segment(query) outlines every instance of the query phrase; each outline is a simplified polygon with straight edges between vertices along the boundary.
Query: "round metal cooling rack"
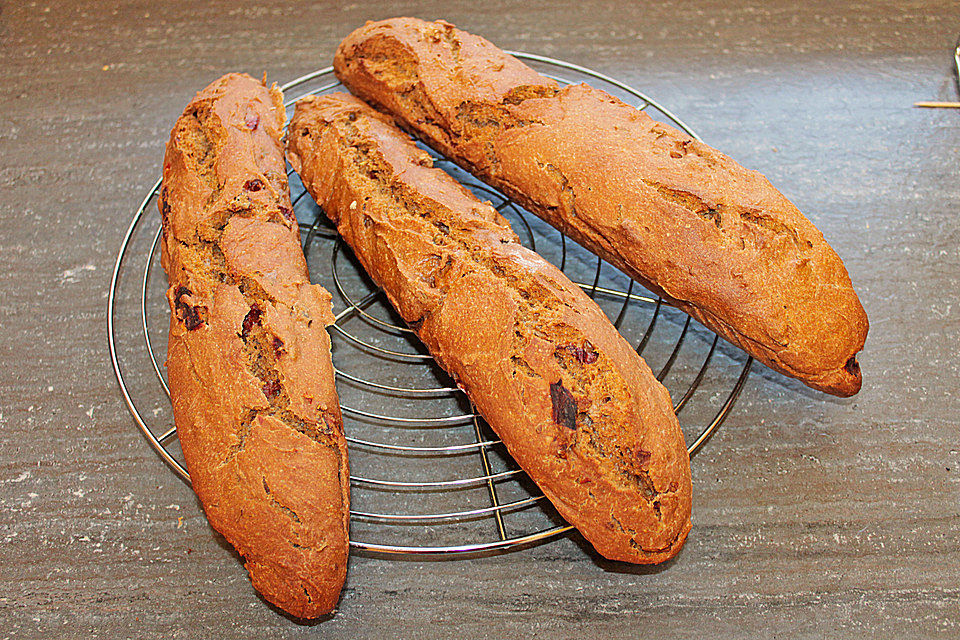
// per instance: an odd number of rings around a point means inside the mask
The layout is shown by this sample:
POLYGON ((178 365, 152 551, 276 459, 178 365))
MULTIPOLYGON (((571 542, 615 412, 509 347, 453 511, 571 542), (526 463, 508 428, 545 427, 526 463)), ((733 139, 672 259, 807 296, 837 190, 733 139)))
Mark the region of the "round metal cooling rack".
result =
MULTIPOLYGON (((331 327, 335 367, 351 461, 351 546, 364 551, 391 554, 472 554, 525 546, 557 536, 572 529, 507 454, 504 447, 458 388, 438 368, 411 331, 393 313, 383 294, 369 281, 291 169, 291 193, 312 278, 334 293, 336 322, 331 327)), ((671 391, 677 415, 686 410, 682 423, 692 457, 727 417, 747 379, 753 359, 731 348, 723 357, 727 364, 717 365, 718 338, 658 298, 640 291, 632 280, 446 160, 433 154, 435 162, 507 216, 527 246, 542 253, 598 302, 627 340, 631 340, 649 363, 661 362, 657 376, 671 391)), ((173 426, 168 389, 160 362, 165 351, 167 308, 158 256, 161 229, 154 212, 160 186, 159 179, 142 201, 123 240, 113 272, 108 302, 107 329, 112 364, 125 400, 137 424, 157 453, 181 478, 189 482, 173 426)), ((696 137, 690 128, 651 98, 615 79, 573 64, 536 55, 512 53, 560 84, 584 81, 607 91, 696 137)), ((343 88, 328 66, 284 85, 288 111, 304 95, 329 93, 343 88)))

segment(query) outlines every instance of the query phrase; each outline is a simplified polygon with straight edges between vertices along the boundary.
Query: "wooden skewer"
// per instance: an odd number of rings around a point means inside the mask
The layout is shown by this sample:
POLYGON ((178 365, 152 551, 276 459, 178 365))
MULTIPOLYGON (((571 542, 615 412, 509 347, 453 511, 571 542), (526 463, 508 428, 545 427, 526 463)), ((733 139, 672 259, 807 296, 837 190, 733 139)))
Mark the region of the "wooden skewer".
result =
POLYGON ((952 102, 930 101, 921 101, 913 103, 915 107, 936 108, 960 108, 960 102, 952 102))

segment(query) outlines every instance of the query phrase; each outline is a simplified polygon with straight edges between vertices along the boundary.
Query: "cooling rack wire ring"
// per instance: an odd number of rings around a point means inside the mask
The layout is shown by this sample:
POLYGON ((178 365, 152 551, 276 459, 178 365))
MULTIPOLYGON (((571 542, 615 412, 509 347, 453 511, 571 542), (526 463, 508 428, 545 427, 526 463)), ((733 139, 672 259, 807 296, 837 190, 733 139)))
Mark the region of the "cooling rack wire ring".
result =
MULTIPOLYGON (((348 446, 376 449, 401 455, 444 454, 475 450, 484 469, 482 475, 445 480, 407 482, 350 475, 351 485, 400 490, 445 490, 471 486, 486 487, 489 505, 455 511, 411 514, 351 511, 351 520, 391 523, 448 522, 492 515, 496 525, 496 539, 455 545, 431 546, 386 544, 351 539, 353 549, 382 554, 471 555, 529 546, 571 531, 571 525, 562 524, 516 535, 508 535, 504 519, 509 513, 545 502, 543 494, 501 503, 495 483, 525 477, 519 468, 494 472, 487 451, 502 445, 499 440, 486 434, 481 419, 470 404, 468 413, 432 418, 411 418, 378 414, 342 404, 343 415, 379 424, 431 428, 452 425, 472 426, 474 442, 431 447, 376 442, 347 436, 348 446)), ((304 249, 308 255, 321 240, 330 246, 333 284, 347 306, 336 314, 331 330, 353 346, 393 363, 426 363, 432 361, 428 354, 404 352, 376 345, 348 330, 344 325, 355 319, 386 333, 412 334, 411 329, 380 318, 367 311, 373 303, 383 303, 383 292, 375 290, 355 299, 348 290, 341 273, 343 243, 318 209, 312 222, 299 222, 304 249)), ((108 342, 113 368, 126 403, 136 423, 152 447, 180 478, 189 482, 189 473, 170 450, 176 435, 175 427, 154 430, 134 400, 118 356, 115 320, 121 266, 126 271, 135 258, 128 254, 132 238, 160 191, 159 179, 142 201, 126 233, 114 267, 108 299, 107 320, 108 342)), ((652 108, 691 136, 700 139, 690 128, 660 104, 630 86, 608 76, 568 62, 521 52, 510 52, 515 56, 539 67, 542 73, 564 85, 571 83, 570 75, 626 94, 638 102, 639 109, 652 108)), ((592 298, 598 294, 621 301, 614 325, 620 329, 630 303, 653 305, 652 315, 636 347, 639 354, 647 346, 665 304, 662 299, 635 292, 632 279, 625 290, 600 285, 602 262, 598 257, 592 282, 577 282, 592 298)), ((169 401, 169 390, 151 341, 147 307, 149 283, 155 270, 161 231, 158 227, 146 256, 140 281, 140 328, 154 377, 169 401)), ((428 398, 463 394, 456 386, 421 387, 389 385, 364 378, 362 374, 335 366, 336 378, 363 389, 405 397, 428 398)), ((732 387, 713 417, 687 447, 691 458, 724 421, 741 393, 753 361, 747 357, 732 387)), ((289 100, 285 106, 289 109, 303 96, 328 93, 343 88, 333 75, 331 66, 293 80, 282 87, 286 95, 311 83, 321 83, 289 100)), ((524 211, 498 192, 478 182, 468 185, 500 210, 520 222, 531 249, 536 250, 536 236, 524 211)), ((718 339, 715 335, 691 383, 673 407, 678 416, 702 382, 716 350, 718 339)), ((687 316, 678 339, 656 377, 663 382, 673 365, 690 327, 691 319, 687 316)), ((558 231, 561 250, 560 270, 567 268, 567 239, 558 231)), ((447 168, 454 165, 431 151, 436 165, 447 168)), ((305 194, 303 190, 293 200, 294 207, 305 194)))

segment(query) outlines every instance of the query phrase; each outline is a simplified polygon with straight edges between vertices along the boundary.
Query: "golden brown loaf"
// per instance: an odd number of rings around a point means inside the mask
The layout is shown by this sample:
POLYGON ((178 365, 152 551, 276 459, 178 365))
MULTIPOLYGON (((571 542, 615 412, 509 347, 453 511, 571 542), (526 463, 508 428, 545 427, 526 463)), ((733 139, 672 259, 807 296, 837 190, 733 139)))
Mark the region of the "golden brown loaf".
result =
POLYGON ((332 320, 329 293, 310 283, 289 196, 281 138, 285 116, 280 92, 246 75, 230 74, 212 83, 195 97, 176 123, 167 146, 159 205, 163 226, 162 263, 168 275, 171 318, 167 366, 176 425, 192 483, 212 526, 243 555, 254 586, 267 600, 295 616, 311 619, 334 609, 345 577, 348 549, 349 473, 326 327, 332 320))
POLYGON ((563 515, 604 557, 638 563, 660 562, 677 554, 690 529, 691 481, 688 455, 667 391, 589 297, 548 262, 521 246, 507 223, 491 205, 481 202, 440 169, 433 168, 429 156, 382 116, 352 96, 338 94, 299 101, 288 134, 288 158, 367 271, 434 356, 464 390, 519 463, 563 515))
POLYGON ((347 37, 337 49, 334 66, 338 78, 355 94, 395 116, 399 123, 451 158, 764 363, 815 388, 841 396, 856 394, 862 378, 856 356, 863 346, 869 324, 843 264, 812 223, 759 173, 745 169, 727 156, 599 90, 583 85, 560 86, 484 40, 445 23, 400 18, 368 23, 347 37))

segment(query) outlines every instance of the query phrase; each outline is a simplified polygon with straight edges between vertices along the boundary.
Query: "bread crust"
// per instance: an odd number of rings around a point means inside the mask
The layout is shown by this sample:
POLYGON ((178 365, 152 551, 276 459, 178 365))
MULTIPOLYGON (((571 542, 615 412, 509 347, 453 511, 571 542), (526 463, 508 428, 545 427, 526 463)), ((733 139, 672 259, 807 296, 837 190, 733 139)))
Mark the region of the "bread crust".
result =
POLYGON ((691 484, 689 457, 668 393, 591 298, 539 255, 521 246, 505 219, 493 207, 480 201, 439 168, 385 117, 346 93, 299 100, 288 132, 288 159, 374 281, 381 286, 394 307, 466 393, 518 462, 562 514, 606 558, 637 563, 663 562, 678 552, 690 530, 691 484))
POLYGON ((326 326, 333 321, 329 292, 310 282, 289 197, 281 139, 285 116, 280 91, 246 75, 228 74, 199 92, 178 120, 167 143, 159 205, 163 224, 162 263, 169 277, 170 332, 166 364, 177 431, 194 489, 210 522, 243 557, 254 587, 270 602, 298 618, 314 618, 334 610, 344 581, 348 551, 349 470, 326 326))
POLYGON ((396 117, 399 124, 667 300, 769 366, 812 387, 839 396, 854 395, 861 387, 861 374, 856 358, 866 339, 868 320, 843 263, 813 224, 759 173, 743 168, 729 157, 602 91, 585 85, 560 86, 484 40, 443 22, 400 18, 368 23, 348 36, 337 49, 334 66, 338 78, 355 94, 396 117))

